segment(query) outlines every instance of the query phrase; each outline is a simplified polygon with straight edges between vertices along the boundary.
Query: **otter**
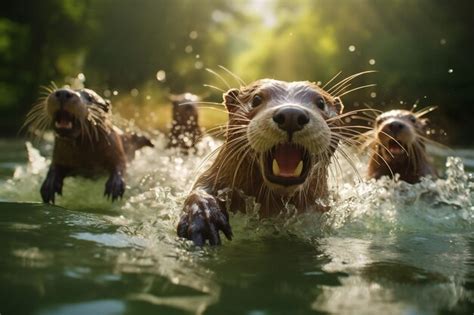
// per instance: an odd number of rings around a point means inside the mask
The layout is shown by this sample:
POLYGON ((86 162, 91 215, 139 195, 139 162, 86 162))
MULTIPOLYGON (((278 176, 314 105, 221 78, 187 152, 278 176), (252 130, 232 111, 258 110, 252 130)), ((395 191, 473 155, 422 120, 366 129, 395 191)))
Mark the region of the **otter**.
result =
POLYGON ((171 95, 170 98, 173 106, 172 108, 173 118, 171 129, 169 133, 169 141, 167 147, 170 148, 179 148, 182 153, 188 153, 194 150, 196 145, 202 137, 202 131, 199 125, 198 117, 199 119, 197 104, 199 97, 190 93, 186 93, 178 95, 171 95))
POLYGON ((199 176, 184 203, 183 212, 177 227, 178 236, 192 240, 195 245, 202 246, 208 241, 210 245, 221 245, 220 230, 230 240, 233 234, 229 221, 228 211, 242 210, 245 205, 244 196, 253 196, 260 205, 260 216, 271 216, 279 213, 289 204, 293 204, 297 211, 313 210, 318 211, 328 210, 325 205, 328 195, 328 166, 342 136, 339 132, 343 105, 340 99, 331 95, 315 84, 307 81, 289 82, 267 79, 263 79, 238 89, 231 89, 223 95, 224 104, 228 112, 228 120, 225 140, 212 165, 199 176), (226 190, 228 195, 228 199, 220 198, 226 190))
POLYGON ((28 113, 25 125, 31 125, 33 130, 53 128, 55 135, 52 161, 46 177, 41 187, 40 191, 43 202, 55 204, 55 194, 62 195, 63 181, 66 176, 80 176, 92 178, 108 173, 109 177, 105 185, 104 196, 113 201, 123 196, 125 188, 124 177, 127 162, 134 156, 135 151, 145 146, 154 147, 148 138, 132 133, 125 133, 111 122, 111 102, 100 97, 95 91, 88 89, 79 89, 61 88, 50 90, 48 96, 38 104, 28 113))
POLYGON ((432 164, 431 160, 426 151, 425 146, 426 137, 422 135, 426 133, 427 120, 420 115, 407 110, 391 110, 380 115, 375 120, 373 134, 371 141, 372 153, 368 166, 368 177, 378 179, 383 176, 388 176, 392 178, 394 174, 399 174, 401 180, 411 183, 419 182, 421 178, 429 175, 433 177, 437 176, 436 171, 432 164))

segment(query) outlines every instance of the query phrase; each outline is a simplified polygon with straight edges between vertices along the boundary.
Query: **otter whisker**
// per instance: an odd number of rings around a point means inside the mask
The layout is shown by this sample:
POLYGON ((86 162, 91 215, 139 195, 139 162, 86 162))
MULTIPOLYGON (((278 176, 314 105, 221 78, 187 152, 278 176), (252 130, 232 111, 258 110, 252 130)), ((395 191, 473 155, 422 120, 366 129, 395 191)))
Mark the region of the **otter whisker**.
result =
POLYGON ((220 92, 224 93, 227 91, 225 90, 220 88, 213 85, 207 84, 203 84, 204 87, 208 87, 216 90, 220 92))
POLYGON ((339 95, 336 96, 338 97, 342 97, 348 94, 361 89, 372 87, 376 86, 376 84, 370 84, 366 85, 360 86, 359 87, 351 89, 351 90, 346 91, 343 93, 339 95))
POLYGON ((218 78, 225 84, 228 89, 232 88, 231 87, 227 81, 219 74, 213 70, 209 68, 206 68, 206 72, 207 71, 212 74, 213 74, 218 78))
POLYGON ((240 85, 241 86, 246 86, 247 84, 238 76, 225 67, 221 65, 219 65, 217 66, 226 72, 234 78, 240 85))
POLYGON ((327 91, 328 93, 333 94, 334 89, 349 82, 358 77, 363 75, 378 72, 373 70, 369 70, 367 71, 363 71, 349 76, 335 84, 330 88, 327 91))
POLYGON ((326 87, 327 86, 334 80, 343 72, 341 71, 340 71, 335 75, 321 87, 324 90, 326 87))

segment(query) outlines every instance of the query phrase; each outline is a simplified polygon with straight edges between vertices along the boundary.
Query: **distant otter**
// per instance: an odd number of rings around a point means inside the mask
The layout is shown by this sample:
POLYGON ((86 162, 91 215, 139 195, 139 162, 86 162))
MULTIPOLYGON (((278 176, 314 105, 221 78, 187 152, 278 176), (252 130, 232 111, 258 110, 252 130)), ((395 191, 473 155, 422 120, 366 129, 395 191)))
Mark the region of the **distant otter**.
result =
POLYGON ((419 182, 420 178, 429 175, 436 177, 436 172, 425 149, 425 142, 424 138, 426 124, 427 120, 421 118, 415 113, 405 110, 391 110, 378 116, 375 121, 374 132, 374 136, 371 142, 373 153, 370 159, 368 169, 368 177, 377 179, 383 176, 387 176, 391 177, 395 174, 399 174, 401 180, 411 183, 419 182))
POLYGON ((197 102, 199 101, 199 97, 189 93, 170 96, 173 106, 172 110, 173 116, 172 126, 169 135, 169 139, 168 148, 180 148, 183 153, 187 153, 193 150, 202 136, 202 131, 199 125, 197 102))
POLYGON ((184 211, 177 228, 178 235, 191 240, 197 245, 201 246, 208 240, 211 245, 221 244, 219 230, 229 239, 233 236, 226 211, 242 209, 244 205, 241 194, 255 197, 257 202, 261 204, 260 212, 264 217, 277 214, 284 209, 287 203, 294 205, 299 212, 309 209, 325 211, 324 201, 328 195, 327 177, 330 160, 337 147, 341 136, 338 132, 343 105, 339 98, 332 96, 313 83, 307 82, 287 82, 268 79, 262 79, 240 89, 231 89, 224 96, 224 102, 229 114, 226 138, 214 162, 204 173, 199 176, 184 204, 184 211), (230 189, 229 200, 222 200, 220 193, 230 189))
POLYGON ((55 132, 55 140, 52 161, 47 176, 40 189, 42 198, 45 203, 55 203, 55 193, 62 195, 63 181, 65 177, 78 175, 86 177, 95 177, 107 173, 109 177, 105 185, 104 195, 113 201, 122 196, 125 190, 124 175, 126 168, 127 159, 133 157, 135 150, 145 146, 153 146, 148 138, 132 134, 123 133, 120 129, 113 125, 110 118, 111 104, 90 89, 73 90, 68 88, 54 90, 40 103, 33 108, 28 115, 25 124, 30 124, 33 129, 43 129, 52 127, 55 132))

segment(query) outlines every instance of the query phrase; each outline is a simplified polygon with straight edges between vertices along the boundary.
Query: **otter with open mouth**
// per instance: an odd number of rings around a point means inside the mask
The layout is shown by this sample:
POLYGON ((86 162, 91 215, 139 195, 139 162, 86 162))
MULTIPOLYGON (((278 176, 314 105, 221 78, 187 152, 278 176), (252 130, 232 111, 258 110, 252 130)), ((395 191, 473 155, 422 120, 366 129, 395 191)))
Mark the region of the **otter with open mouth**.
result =
POLYGON ((375 120, 375 124, 371 141, 371 146, 373 152, 368 165, 368 177, 378 179, 383 176, 393 177, 394 174, 399 174, 401 180, 411 183, 419 182, 422 177, 429 176, 436 177, 436 172, 426 151, 425 142, 430 139, 425 138, 427 119, 420 117, 428 111, 423 111, 417 114, 407 110, 392 110, 379 115, 375 120))
POLYGON ((186 154, 191 152, 196 149, 196 145, 202 137, 202 130, 199 124, 199 116, 197 104, 200 99, 198 96, 190 93, 186 93, 178 95, 171 95, 170 99, 172 103, 172 111, 173 119, 171 128, 168 136, 169 140, 167 148, 179 148, 182 153, 186 154))
POLYGON ((65 177, 77 175, 92 178, 108 173, 109 177, 105 185, 104 195, 113 201, 123 196, 125 188, 124 176, 127 162, 134 156, 135 151, 145 146, 154 146, 148 138, 132 133, 122 132, 118 127, 114 126, 111 120, 111 105, 109 101, 105 100, 92 90, 88 89, 78 89, 63 88, 59 89, 49 89, 46 98, 39 103, 28 113, 25 125, 29 125, 31 131, 43 131, 52 127, 55 133, 55 140, 51 165, 40 190, 42 200, 46 203, 54 203, 56 194, 62 195, 63 181, 65 177))
POLYGON ((192 240, 197 246, 203 246, 208 240, 211 245, 221 244, 219 230, 230 240, 232 235, 227 211, 243 210, 244 202, 242 195, 254 197, 261 206, 260 211, 261 216, 270 216, 280 213, 287 204, 293 204, 298 211, 313 210, 323 211, 328 208, 323 204, 328 194, 328 166, 341 138, 338 133, 343 106, 340 99, 332 96, 317 85, 309 82, 287 82, 268 79, 262 79, 242 88, 229 90, 224 96, 224 103, 229 115, 225 141, 212 165, 198 178, 184 204, 184 211, 177 228, 178 236, 192 240), (228 200, 224 200, 218 196, 223 191, 231 192, 228 200))

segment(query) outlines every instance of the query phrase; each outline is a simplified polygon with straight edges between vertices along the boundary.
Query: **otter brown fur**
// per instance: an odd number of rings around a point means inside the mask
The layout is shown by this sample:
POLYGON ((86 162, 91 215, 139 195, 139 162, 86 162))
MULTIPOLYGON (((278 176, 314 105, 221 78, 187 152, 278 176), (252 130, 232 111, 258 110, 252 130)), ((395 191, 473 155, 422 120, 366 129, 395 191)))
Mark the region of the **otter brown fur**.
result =
POLYGON ((427 120, 408 110, 392 110, 379 115, 375 120, 373 136, 371 141, 372 155, 369 162, 368 169, 368 177, 378 179, 383 176, 394 177, 392 176, 399 173, 399 179, 411 183, 419 182, 422 177, 429 176, 436 177, 436 171, 425 149, 425 142, 426 126, 427 120))
POLYGON ((42 198, 45 203, 54 203, 56 194, 62 195, 63 179, 68 176, 96 177, 105 174, 109 175, 105 188, 104 194, 113 201, 122 196, 125 189, 124 177, 127 161, 134 155, 134 151, 144 146, 153 146, 147 137, 122 132, 118 127, 114 126, 111 120, 111 103, 89 89, 83 89, 75 90, 67 88, 52 90, 44 101, 35 106, 29 114, 26 122, 34 127, 42 126, 44 128, 52 127, 55 133, 55 140, 51 165, 40 190, 42 198))
POLYGON ((195 150, 196 145, 202 137, 202 131, 199 125, 199 117, 197 103, 199 101, 199 97, 190 93, 185 93, 178 95, 171 95, 170 99, 172 102, 172 124, 169 136, 168 148, 179 148, 184 153, 188 153, 191 151, 195 150))
POLYGON ((312 210, 323 211, 327 209, 324 205, 328 194, 327 176, 330 159, 337 147, 340 137, 337 133, 343 106, 339 98, 332 96, 313 83, 307 82, 287 82, 268 79, 262 79, 242 88, 229 90, 224 96, 224 104, 228 111, 229 117, 225 141, 212 165, 198 177, 191 192, 184 203, 184 211, 177 228, 178 235, 191 240, 197 245, 203 245, 207 240, 212 245, 221 244, 219 230, 229 239, 233 236, 226 211, 245 210, 242 196, 253 196, 260 205, 260 215, 265 216, 277 215, 289 204, 294 205, 298 211, 312 210), (220 194, 227 190, 228 200, 221 199, 220 194))

